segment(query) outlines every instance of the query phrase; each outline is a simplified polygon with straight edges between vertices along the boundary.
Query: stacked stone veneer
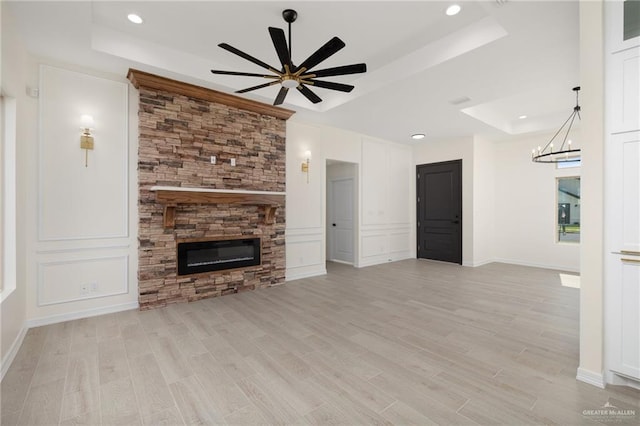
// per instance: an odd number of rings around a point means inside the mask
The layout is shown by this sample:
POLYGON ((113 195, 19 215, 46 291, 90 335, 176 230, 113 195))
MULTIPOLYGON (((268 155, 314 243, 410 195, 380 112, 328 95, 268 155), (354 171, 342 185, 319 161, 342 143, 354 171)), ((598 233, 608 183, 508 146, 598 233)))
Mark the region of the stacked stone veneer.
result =
POLYGON ((139 304, 141 309, 159 307, 171 303, 189 301, 268 286, 284 282, 285 272, 285 212, 284 203, 277 209, 274 224, 264 224, 264 213, 256 206, 220 204, 197 204, 177 205, 174 229, 164 229, 163 224, 163 206, 157 203, 155 195, 150 189, 154 185, 204 188, 285 191, 285 120, 217 103, 139 86, 139 156, 138 163, 139 185, 139 304), (177 276, 177 239, 222 239, 242 236, 260 237, 262 246, 262 265, 246 268, 183 276, 177 276), (210 156, 217 156, 217 165, 210 164, 210 156), (236 167, 230 165, 230 158, 236 158, 236 167))

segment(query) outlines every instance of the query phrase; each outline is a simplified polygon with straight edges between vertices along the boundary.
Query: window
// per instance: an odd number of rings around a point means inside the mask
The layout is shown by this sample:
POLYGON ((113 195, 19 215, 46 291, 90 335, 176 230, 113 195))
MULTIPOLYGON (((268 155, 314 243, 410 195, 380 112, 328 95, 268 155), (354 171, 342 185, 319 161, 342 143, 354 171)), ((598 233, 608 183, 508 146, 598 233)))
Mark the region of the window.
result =
POLYGON ((640 0, 625 0, 623 7, 623 40, 628 40, 640 36, 640 0))
POLYGON ((558 242, 580 243, 580 177, 563 177, 557 179, 557 226, 556 233, 558 242))
POLYGON ((0 273, 2 277, 0 291, 0 301, 4 300, 15 288, 16 284, 16 99, 0 96, 0 116, 3 131, 0 137, 2 143, 0 151, 0 197, 1 201, 0 222, 0 273))
POLYGON ((579 161, 564 162, 556 163, 556 167, 557 169, 561 169, 572 168, 581 167, 581 160, 577 160, 579 161))

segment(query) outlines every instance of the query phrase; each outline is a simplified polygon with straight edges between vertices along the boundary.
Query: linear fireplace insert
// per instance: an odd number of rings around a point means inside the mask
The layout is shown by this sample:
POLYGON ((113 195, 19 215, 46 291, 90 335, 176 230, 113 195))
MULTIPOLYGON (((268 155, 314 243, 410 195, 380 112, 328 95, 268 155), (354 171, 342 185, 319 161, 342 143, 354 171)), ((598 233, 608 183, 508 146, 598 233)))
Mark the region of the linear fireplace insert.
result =
POLYGON ((206 272, 260 265, 261 261, 260 238, 249 238, 247 239, 239 239, 185 242, 178 242, 178 275, 185 275, 206 272))

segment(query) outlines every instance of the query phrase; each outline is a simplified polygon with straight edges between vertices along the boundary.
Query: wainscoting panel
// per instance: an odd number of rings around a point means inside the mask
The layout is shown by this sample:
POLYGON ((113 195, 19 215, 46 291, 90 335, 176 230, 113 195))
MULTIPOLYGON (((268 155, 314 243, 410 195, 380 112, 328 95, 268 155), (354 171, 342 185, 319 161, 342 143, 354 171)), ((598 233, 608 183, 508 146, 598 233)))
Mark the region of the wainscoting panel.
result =
POLYGON ((387 199, 388 211, 388 224, 401 225, 408 225, 411 220, 411 215, 412 209, 409 208, 415 198, 415 193, 413 187, 415 183, 415 179, 413 163, 412 151, 403 146, 390 148, 388 153, 389 169, 388 179, 389 190, 387 199))
POLYGON ((363 226, 372 225, 382 225, 387 223, 388 210, 387 212, 388 199, 387 197, 389 184, 388 167, 388 153, 387 144, 370 141, 363 141, 362 146, 362 175, 361 179, 362 195, 362 209, 361 214, 363 226))
POLYGON ((363 259, 374 256, 378 256, 386 254, 388 251, 388 240, 386 232, 383 233, 364 235, 364 231, 361 239, 362 243, 361 251, 363 259))
POLYGON ((115 256, 85 259, 50 261, 44 261, 38 262, 38 306, 44 306, 124 294, 128 292, 129 259, 128 255, 115 255, 115 256))
POLYGON ((389 234, 389 252, 392 254, 399 254, 401 253, 408 257, 410 252, 411 236, 408 229, 405 231, 391 231, 389 234))
POLYGON ((322 275, 326 273, 322 228, 305 228, 303 229, 287 229, 286 242, 286 280, 288 281, 313 276, 322 275))
POLYGON ((128 237, 128 188, 129 184, 128 161, 128 87, 125 83, 44 65, 40 69, 40 126, 38 214, 38 231, 39 241, 52 241, 86 239, 124 238, 128 237), (80 117, 85 114, 92 115, 95 123, 91 132, 94 137, 94 150, 85 151, 80 148, 80 117))
POLYGON ((398 227, 372 227, 362 230, 361 240, 361 257, 358 267, 364 267, 394 261, 411 258, 411 234, 409 225, 398 227))

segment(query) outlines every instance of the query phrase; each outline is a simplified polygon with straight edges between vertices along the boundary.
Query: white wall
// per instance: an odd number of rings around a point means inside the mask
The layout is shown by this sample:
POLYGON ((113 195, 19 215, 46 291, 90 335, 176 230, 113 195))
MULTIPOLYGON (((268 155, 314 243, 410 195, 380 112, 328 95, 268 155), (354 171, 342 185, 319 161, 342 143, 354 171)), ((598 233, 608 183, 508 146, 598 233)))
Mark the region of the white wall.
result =
POLYGON ((325 260, 324 227, 325 210, 323 197, 325 160, 324 146, 322 144, 322 129, 316 126, 292 122, 290 119, 287 123, 286 158, 286 229, 285 233, 286 249, 286 280, 296 279, 311 276, 326 274, 325 260), (301 165, 305 158, 305 151, 311 152, 308 182, 307 177, 301 170, 301 165))
POLYGON ((434 141, 426 140, 415 145, 414 148, 414 165, 433 163, 461 159, 462 163, 462 225, 463 265, 468 266, 474 266, 474 245, 473 241, 474 231, 473 214, 474 208, 473 189, 474 185, 473 181, 474 177, 473 148, 474 142, 472 137, 458 139, 434 141))
POLYGON ((128 82, 121 76, 95 76, 85 71, 42 65, 38 69, 40 80, 39 124, 40 128, 37 148, 23 166, 33 184, 30 189, 28 222, 31 230, 27 263, 27 318, 30 326, 137 307, 137 222, 136 218, 137 184, 137 137, 131 145, 129 139, 130 129, 137 129, 137 109, 136 96, 128 93, 128 82), (89 152, 88 164, 85 168, 85 151, 80 149, 80 117, 83 113, 93 115, 95 122, 94 137, 95 149, 89 152), (129 103, 134 113, 129 114, 129 103), (129 123, 131 114, 135 121, 129 123))
POLYGON ((494 261, 495 257, 496 232, 500 228, 496 221, 497 211, 495 192, 495 175, 496 171, 495 142, 474 135, 473 152, 473 266, 479 266, 494 261))
POLYGON ((286 213, 287 280, 326 273, 326 159, 330 159, 358 164, 358 224, 355 229, 359 237, 356 252, 356 266, 361 267, 415 256, 415 233, 412 225, 415 221, 413 197, 415 190, 412 174, 411 147, 371 138, 356 133, 323 126, 310 125, 290 119, 287 123, 287 198, 286 213), (299 169, 307 150, 312 152, 309 181, 299 169))
POLYGON ((604 387, 603 373, 604 363, 603 349, 604 343, 603 277, 604 273, 604 218, 603 205, 604 168, 603 164, 604 150, 604 31, 603 1, 596 1, 580 0, 580 65, 582 116, 582 163, 581 248, 580 335, 580 363, 577 375, 578 379, 604 387))
POLYGON ((556 232, 557 206, 557 189, 556 178, 567 176, 580 176, 580 168, 557 169, 554 164, 532 163, 531 158, 531 149, 545 145, 554 134, 548 133, 495 143, 495 160, 493 164, 495 180, 495 202, 494 259, 502 262, 579 272, 580 264, 580 244, 572 243, 558 243, 556 232))
MULTIPOLYGON (((21 168, 17 167, 18 175, 15 183, 17 191, 17 214, 16 237, 17 241, 16 272, 15 283, 3 282, 2 302, 0 304, 0 342, 1 376, 3 376, 16 353, 26 330, 23 325, 26 318, 26 280, 25 273, 26 269, 25 258, 26 251, 25 236, 27 224, 23 213, 26 209, 26 176, 21 172, 21 168)), ((16 35, 15 29, 9 15, 2 13, 2 46, 1 50, 2 78, 1 95, 12 98, 16 105, 16 134, 17 150, 16 154, 18 161, 25 161, 25 147, 35 140, 35 123, 37 119, 37 101, 26 96, 26 87, 29 83, 28 58, 22 44, 16 35)))
POLYGON ((361 188, 359 261, 358 266, 362 267, 411 257, 415 257, 416 236, 415 232, 415 174, 412 163, 411 147, 363 137, 362 142, 362 151, 360 187, 361 188))

